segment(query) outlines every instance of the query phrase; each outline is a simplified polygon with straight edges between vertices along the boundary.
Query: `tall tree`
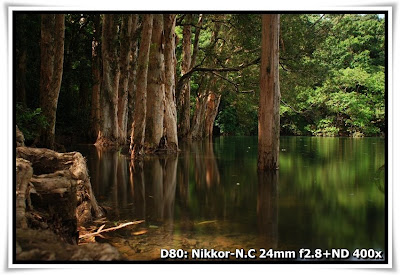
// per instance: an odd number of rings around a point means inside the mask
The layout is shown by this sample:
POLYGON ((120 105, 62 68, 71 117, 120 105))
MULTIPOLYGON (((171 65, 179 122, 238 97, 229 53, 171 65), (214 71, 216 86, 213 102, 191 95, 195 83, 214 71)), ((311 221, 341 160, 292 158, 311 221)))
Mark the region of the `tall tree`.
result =
POLYGON ((103 16, 102 35, 102 52, 103 72, 101 88, 100 106, 101 108, 101 117, 100 130, 97 138, 96 145, 102 146, 104 147, 117 145, 119 136, 118 125, 118 98, 119 72, 119 60, 117 52, 118 48, 118 16, 113 14, 106 14, 103 16))
POLYGON ((149 56, 152 33, 153 23, 153 14, 145 14, 143 20, 141 38, 140 46, 138 56, 137 79, 137 84, 135 98, 135 107, 133 115, 134 115, 131 138, 131 142, 130 146, 132 157, 138 156, 143 154, 145 133, 146 117, 147 93, 147 77, 149 60, 149 56))
MULTIPOLYGON (((178 105, 179 122, 178 129, 178 136, 181 138, 187 138, 190 128, 190 76, 184 80, 182 88, 179 92, 178 105)), ((184 75, 190 70, 191 62, 191 27, 192 15, 187 13, 183 32, 183 37, 182 48, 183 54, 181 66, 181 74, 184 75)))
POLYGON ((139 30, 140 26, 139 20, 139 16, 140 15, 136 14, 132 16, 132 24, 131 35, 132 39, 130 55, 129 71, 128 90, 128 108, 127 133, 130 138, 132 131, 133 115, 135 99, 136 89, 137 69, 139 38, 140 34, 139 30))
POLYGON ((101 33, 100 14, 94 14, 93 21, 94 28, 93 32, 92 49, 92 84, 93 82, 92 89, 91 112, 92 128, 92 137, 97 138, 100 128, 100 99, 101 83, 102 75, 101 52, 100 41, 101 37, 101 33))
POLYGON ((176 73, 175 38, 175 30, 176 14, 164 14, 164 28, 165 46, 164 50, 165 60, 165 107, 164 121, 165 133, 167 143, 166 145, 169 150, 176 151, 178 150, 177 122, 177 113, 175 101, 175 77, 176 73))
POLYGON ((164 123, 163 125, 164 115, 165 85, 165 74, 164 51, 163 22, 163 14, 153 14, 153 24, 152 35, 149 59, 149 63, 147 85, 147 100, 146 107, 147 107, 146 116, 145 145, 147 150, 152 151, 159 149, 161 139, 163 136, 164 123))
POLYGON ((262 19, 261 68, 260 75, 260 92, 259 109, 258 132, 258 170, 271 170, 278 169, 279 165, 279 136, 280 124, 279 109, 280 103, 279 68, 279 27, 280 16, 277 14, 263 14, 262 19))
POLYGON ((55 144, 55 131, 56 113, 63 72, 64 48, 65 26, 65 18, 63 14, 43 14, 41 17, 41 56, 40 79, 40 103, 43 113, 47 120, 48 125, 42 132, 40 138, 40 145, 53 149, 55 144))
POLYGON ((129 70, 129 66, 132 44, 133 44, 132 29, 137 26, 133 26, 133 14, 123 14, 122 19, 120 31, 120 49, 119 53, 120 61, 120 74, 118 90, 118 114, 119 136, 119 144, 127 144, 127 136, 128 102, 128 95, 129 79, 131 71, 129 70))

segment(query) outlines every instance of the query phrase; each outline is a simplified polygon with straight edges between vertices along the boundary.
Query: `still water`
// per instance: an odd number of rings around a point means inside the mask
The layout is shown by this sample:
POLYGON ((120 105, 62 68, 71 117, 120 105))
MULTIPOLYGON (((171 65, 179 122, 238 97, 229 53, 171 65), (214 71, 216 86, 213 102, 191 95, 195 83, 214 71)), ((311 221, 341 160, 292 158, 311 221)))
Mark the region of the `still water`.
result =
POLYGON ((143 224, 135 227, 122 229, 107 235, 105 241, 115 246, 127 260, 160 260, 160 248, 191 250, 197 248, 223 250, 272 248, 276 250, 298 250, 302 248, 320 249, 346 248, 351 252, 357 248, 385 250, 385 140, 378 138, 365 138, 359 139, 343 138, 281 137, 280 168, 277 172, 257 173, 257 137, 219 137, 210 142, 200 141, 180 145, 181 151, 178 156, 156 156, 145 158, 142 164, 132 162, 124 155, 117 151, 100 151, 93 147, 84 146, 77 148, 87 159, 92 186, 99 203, 108 210, 107 219, 116 224, 126 221, 145 220, 143 224))

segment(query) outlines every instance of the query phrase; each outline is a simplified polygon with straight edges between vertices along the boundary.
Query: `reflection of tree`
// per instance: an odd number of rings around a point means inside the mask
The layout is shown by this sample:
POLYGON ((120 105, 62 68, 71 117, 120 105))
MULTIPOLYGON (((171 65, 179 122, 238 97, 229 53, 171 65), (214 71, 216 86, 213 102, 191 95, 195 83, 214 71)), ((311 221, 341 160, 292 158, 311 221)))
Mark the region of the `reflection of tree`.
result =
POLYGON ((177 164, 178 163, 177 156, 169 156, 165 159, 165 163, 163 169, 163 185, 164 195, 163 199, 164 199, 163 203, 164 211, 164 221, 167 225, 167 227, 171 230, 173 229, 174 213, 174 208, 176 188, 176 184, 177 164))
POLYGON ((173 225, 174 208, 176 184, 177 156, 169 156, 165 158, 161 157, 153 157, 147 158, 142 161, 137 161, 131 160, 130 167, 130 181, 133 188, 133 193, 135 212, 135 218, 147 220, 149 222, 166 223, 169 225, 173 225))
POLYGON ((260 171, 258 174, 258 187, 257 208, 257 212, 259 233, 261 237, 269 247, 273 248, 277 248, 278 242, 278 194, 277 189, 279 178, 278 171, 260 171))
POLYGON ((211 140, 205 141, 199 141, 191 143, 191 150, 194 154, 194 161, 195 169, 194 169, 196 185, 201 187, 204 183, 209 188, 220 183, 220 176, 213 149, 213 144, 211 140))
POLYGON ((125 156, 121 155, 118 151, 96 147, 95 161, 92 165, 93 169, 91 175, 93 179, 92 181, 97 183, 96 186, 96 193, 111 200, 112 210, 116 217, 120 218, 120 209, 126 209, 131 198, 128 194, 132 194, 133 190, 127 190, 132 188, 128 183, 129 180, 128 175, 128 161, 125 156), (111 196, 107 195, 111 193, 111 196))

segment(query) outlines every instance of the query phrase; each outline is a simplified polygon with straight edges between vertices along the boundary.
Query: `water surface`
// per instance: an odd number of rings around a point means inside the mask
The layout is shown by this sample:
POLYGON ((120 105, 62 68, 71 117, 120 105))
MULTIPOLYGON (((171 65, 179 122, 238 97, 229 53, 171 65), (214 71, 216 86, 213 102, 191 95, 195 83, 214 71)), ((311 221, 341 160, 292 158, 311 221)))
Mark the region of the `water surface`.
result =
POLYGON ((193 142, 179 145, 181 150, 178 156, 154 156, 145 158, 142 163, 134 163, 118 151, 101 151, 93 147, 81 146, 77 148, 87 159, 92 186, 99 203, 108 209, 108 219, 116 223, 144 219, 145 223, 134 228, 126 228, 108 235, 106 241, 117 247, 127 260, 143 260, 160 259, 160 248, 186 249, 201 248, 224 250, 259 248, 283 250, 347 248, 351 251, 357 248, 385 250, 385 215, 384 176, 385 150, 384 139, 378 138, 353 139, 349 138, 281 137, 280 168, 277 172, 257 173, 257 137, 220 137, 211 141, 193 142))

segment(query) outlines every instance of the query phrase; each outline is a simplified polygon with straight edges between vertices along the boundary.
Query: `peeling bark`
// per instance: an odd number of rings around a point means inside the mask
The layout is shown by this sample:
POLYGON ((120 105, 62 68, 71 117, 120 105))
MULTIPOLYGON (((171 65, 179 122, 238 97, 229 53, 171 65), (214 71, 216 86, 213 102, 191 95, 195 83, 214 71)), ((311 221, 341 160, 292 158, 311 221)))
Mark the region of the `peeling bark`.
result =
MULTIPOLYGON (((179 138, 185 139, 188 135, 190 130, 190 77, 185 79, 183 83, 182 88, 179 93, 178 104, 179 121, 178 128, 178 134, 179 138)), ((182 48, 183 54, 181 66, 181 74, 184 75, 190 71, 191 61, 191 24, 185 24, 183 31, 183 37, 182 48)), ((192 15, 187 13, 187 22, 185 23, 190 23, 192 20, 192 15)))
POLYGON ((128 87, 130 74, 129 67, 130 57, 131 53, 131 49, 133 41, 131 36, 133 27, 132 23, 133 23, 131 14, 122 14, 122 21, 120 31, 120 44, 119 58, 120 74, 118 90, 118 116, 119 138, 119 144, 122 145, 127 144, 127 132, 128 98, 128 87))
POLYGON ((146 106, 147 110, 146 115, 145 146, 147 152, 153 152, 160 148, 160 142, 163 135, 163 130, 165 91, 165 70, 164 55, 163 18, 163 14, 153 14, 153 24, 152 35, 149 59, 149 63, 147 85, 147 101, 146 106))
POLYGON ((143 28, 142 30, 140 47, 138 57, 137 82, 137 88, 135 98, 135 103, 134 116, 132 128, 131 141, 130 149, 131 149, 132 158, 139 155, 143 154, 145 133, 146 117, 147 93, 147 76, 148 72, 149 56, 152 32, 153 24, 153 15, 151 14, 144 15, 143 28))
POLYGON ((177 121, 176 105, 175 102, 175 74, 176 70, 175 61, 176 58, 175 53, 175 26, 176 14, 165 14, 164 19, 165 51, 165 106, 164 123, 165 129, 166 143, 166 147, 170 150, 175 152, 178 151, 177 121))

